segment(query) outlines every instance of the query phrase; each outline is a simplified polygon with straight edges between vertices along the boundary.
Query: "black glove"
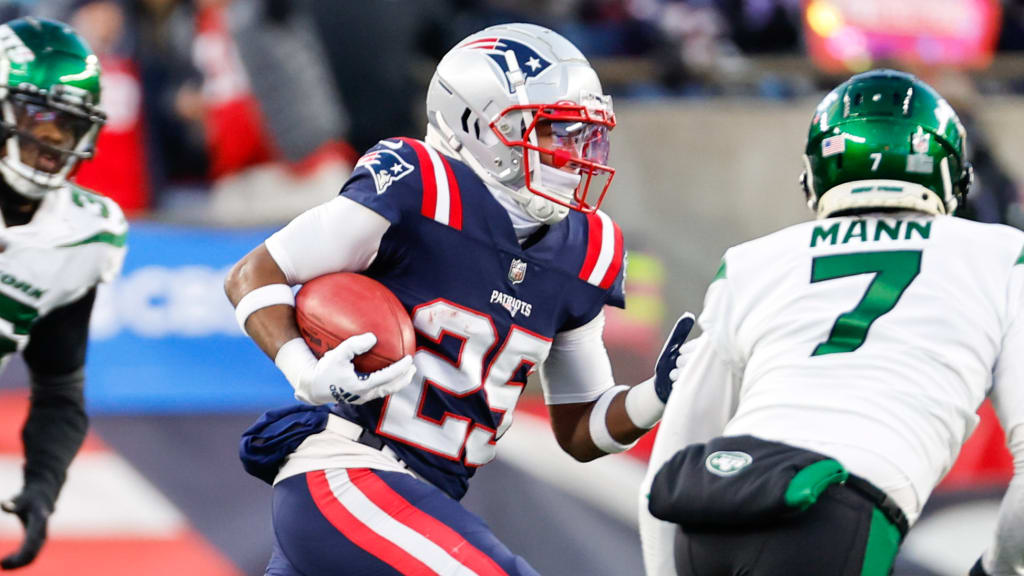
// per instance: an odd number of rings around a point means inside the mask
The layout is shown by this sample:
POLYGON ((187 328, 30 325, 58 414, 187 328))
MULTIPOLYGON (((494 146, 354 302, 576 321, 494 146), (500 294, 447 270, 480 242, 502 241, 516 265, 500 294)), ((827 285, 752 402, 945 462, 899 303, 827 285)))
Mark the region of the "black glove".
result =
POLYGON ((655 390, 662 403, 666 402, 672 390, 674 383, 671 373, 677 369, 677 362, 681 348, 693 327, 695 321, 693 314, 686 312, 678 319, 663 348, 658 358, 655 369, 655 390))
POLYGON ((968 576, 990 576, 985 570, 983 566, 981 556, 979 558, 972 568, 970 570, 968 576))
POLYGON ((24 492, 10 500, 0 503, 0 507, 3 511, 17 515, 25 529, 25 536, 21 546, 17 551, 0 560, 0 567, 4 570, 10 570, 23 567, 31 563, 39 553, 46 539, 48 518, 52 512, 52 506, 44 495, 36 493, 24 492))

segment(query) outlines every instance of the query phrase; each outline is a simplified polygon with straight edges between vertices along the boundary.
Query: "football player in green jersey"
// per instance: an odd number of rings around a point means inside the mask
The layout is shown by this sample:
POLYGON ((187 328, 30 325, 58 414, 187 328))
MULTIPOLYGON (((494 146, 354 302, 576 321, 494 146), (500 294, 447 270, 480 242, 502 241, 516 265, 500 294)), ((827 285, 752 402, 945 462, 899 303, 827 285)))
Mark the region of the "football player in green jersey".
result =
MULTIPOLYGON (((1015 477, 1003 500, 996 533, 971 575, 1024 575, 1024 317, 1024 232, 1003 225, 977 223, 951 216, 971 186, 971 168, 965 160, 966 133, 954 110, 931 87, 905 72, 878 70, 853 77, 825 96, 813 116, 805 150, 804 192, 818 218, 730 248, 707 292, 700 323, 704 333, 677 378, 654 447, 639 515, 648 575, 888 576, 903 538, 977 423, 980 403, 991 398, 1017 465, 1015 477)), ((968 572, 970 560, 956 569, 968 572)))
POLYGON ((22 432, 25 453, 24 484, 20 494, 0 505, 4 511, 17 515, 26 529, 22 547, 0 560, 0 568, 13 569, 32 563, 45 541, 47 524, 71 462, 83 442, 88 424, 83 395, 86 342, 97 283, 113 279, 122 266, 127 225, 117 203, 68 182, 77 164, 92 155, 97 135, 106 117, 100 110, 100 66, 97 58, 73 29, 59 22, 26 18, 0 25, 0 109, 3 137, 0 147, 0 361, 4 363, 17 351, 22 352, 31 378, 30 410, 22 432))

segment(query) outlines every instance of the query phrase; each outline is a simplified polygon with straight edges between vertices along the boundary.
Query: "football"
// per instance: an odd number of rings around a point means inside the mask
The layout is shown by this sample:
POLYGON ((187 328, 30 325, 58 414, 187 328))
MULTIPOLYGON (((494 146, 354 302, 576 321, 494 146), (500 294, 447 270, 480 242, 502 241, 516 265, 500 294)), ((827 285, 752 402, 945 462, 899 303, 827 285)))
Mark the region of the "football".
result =
POLYGON ((305 283, 296 295, 296 320, 302 336, 318 358, 348 337, 368 332, 376 334, 377 343, 370 351, 354 358, 355 369, 361 372, 373 372, 415 352, 415 333, 411 319, 396 296, 381 283, 361 274, 343 272, 324 275, 305 283))

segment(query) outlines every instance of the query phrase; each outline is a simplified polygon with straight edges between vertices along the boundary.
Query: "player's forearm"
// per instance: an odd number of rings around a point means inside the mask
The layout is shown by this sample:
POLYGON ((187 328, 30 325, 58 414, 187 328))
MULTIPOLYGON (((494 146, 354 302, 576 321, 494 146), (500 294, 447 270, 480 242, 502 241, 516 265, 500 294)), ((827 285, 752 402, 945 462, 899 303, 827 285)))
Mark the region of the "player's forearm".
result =
MULTIPOLYGON (((606 424, 609 432, 616 441, 622 444, 632 444, 650 430, 650 427, 643 427, 634 422, 627 408, 627 399, 631 393, 640 395, 649 394, 653 396, 649 403, 659 403, 659 412, 665 409, 653 394, 653 389, 649 392, 641 388, 634 387, 617 395, 612 401, 606 417, 606 424)), ((646 386, 645 382, 636 386, 646 386)))
POLYGON ((603 433, 594 429, 600 422, 595 422, 595 418, 600 420, 600 415, 594 415, 595 409, 599 410, 600 401, 590 403, 550 405, 549 412, 556 438, 563 450, 577 460, 583 462, 590 461, 614 452, 621 452, 649 430, 638 427, 630 421, 625 408, 625 393, 618 393, 607 407, 603 421, 607 431, 603 433), (623 446, 615 447, 606 445, 608 435, 613 442, 623 446), (601 436, 605 436, 606 440, 602 442, 601 436))
MULTIPOLYGON (((285 276, 263 244, 261 244, 235 264, 225 279, 225 292, 232 305, 237 307, 244 297, 258 288, 267 286, 287 284, 285 276)), ((283 344, 300 336, 294 317, 294 307, 287 304, 277 304, 255 310, 245 319, 244 328, 246 332, 268 357, 274 359, 283 344)))
POLYGON ((24 470, 25 482, 24 492, 32 492, 42 495, 51 509, 65 480, 68 467, 82 445, 88 426, 88 420, 84 405, 84 378, 82 370, 67 375, 53 376, 33 374, 29 413, 22 432, 26 462, 24 470))

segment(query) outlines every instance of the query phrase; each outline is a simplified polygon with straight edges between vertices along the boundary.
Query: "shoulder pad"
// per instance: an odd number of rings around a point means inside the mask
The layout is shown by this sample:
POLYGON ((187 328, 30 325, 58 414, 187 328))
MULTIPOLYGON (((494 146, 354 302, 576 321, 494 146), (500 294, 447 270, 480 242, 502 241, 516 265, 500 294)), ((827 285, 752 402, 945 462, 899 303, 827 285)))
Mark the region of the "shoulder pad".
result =
POLYGON ((586 216, 588 226, 586 255, 581 269, 579 273, 579 278, 593 285, 606 290, 611 287, 622 271, 624 259, 624 244, 622 232, 618 225, 601 210, 586 216))
POLYGON ((106 243, 118 247, 124 246, 128 225, 122 210, 114 200, 79 186, 71 185, 66 189, 70 199, 68 203, 72 218, 70 219, 76 229, 74 233, 78 240, 68 243, 69 246, 100 242, 106 243))
POLYGON ((405 179, 411 185, 420 189, 422 197, 420 211, 423 216, 457 229, 462 228, 462 205, 459 185, 450 165, 450 160, 420 140, 403 137, 381 141, 358 160, 354 170, 365 169, 372 177, 377 194, 385 193, 396 181, 405 179))

